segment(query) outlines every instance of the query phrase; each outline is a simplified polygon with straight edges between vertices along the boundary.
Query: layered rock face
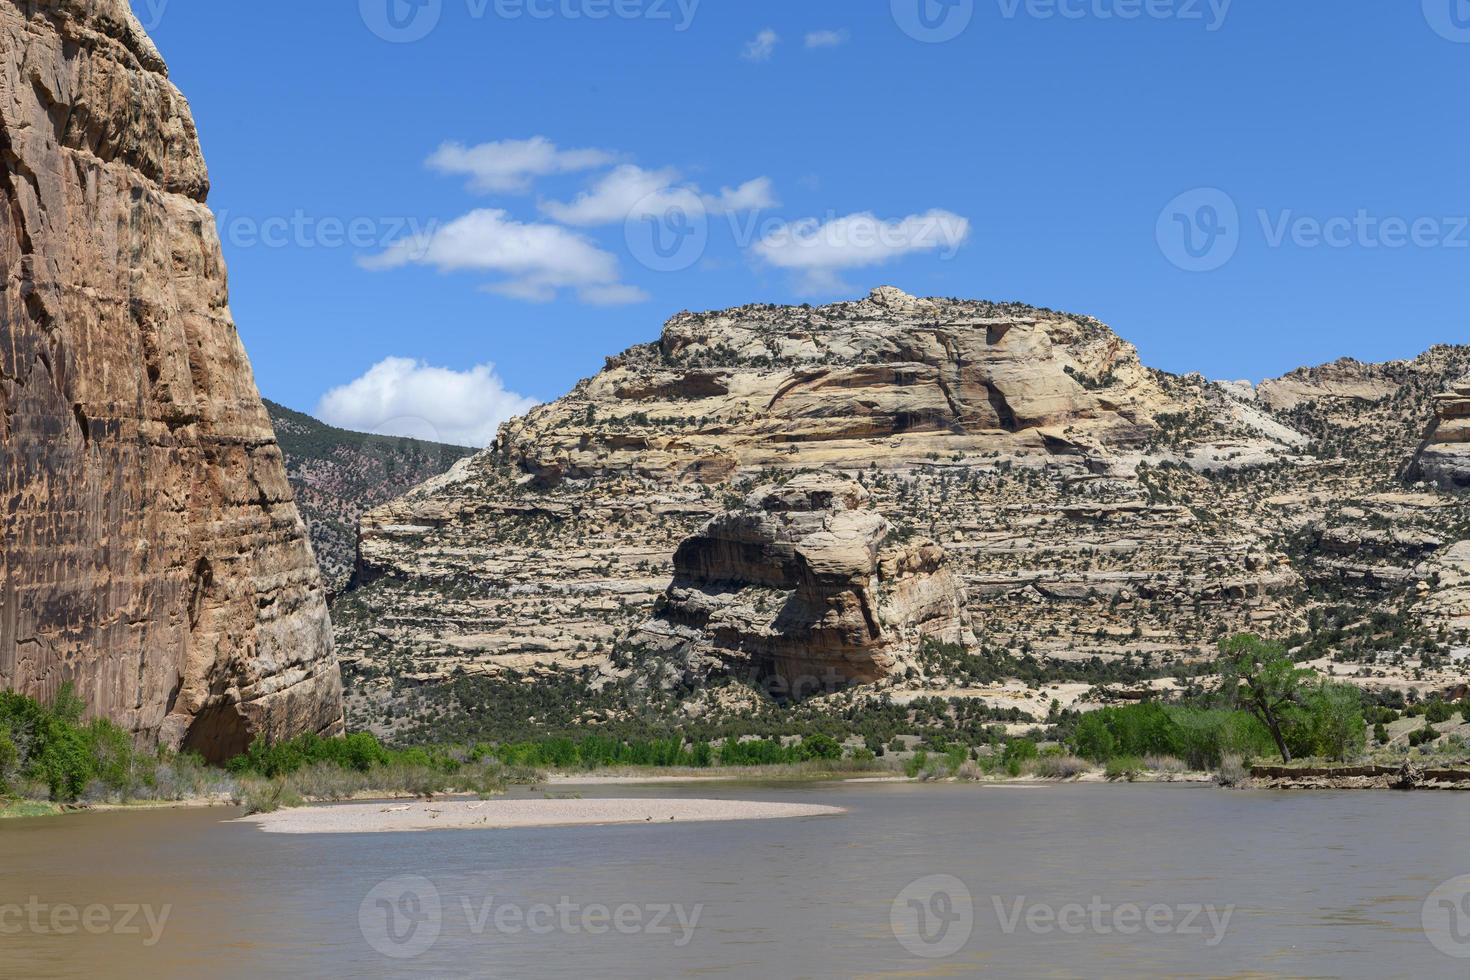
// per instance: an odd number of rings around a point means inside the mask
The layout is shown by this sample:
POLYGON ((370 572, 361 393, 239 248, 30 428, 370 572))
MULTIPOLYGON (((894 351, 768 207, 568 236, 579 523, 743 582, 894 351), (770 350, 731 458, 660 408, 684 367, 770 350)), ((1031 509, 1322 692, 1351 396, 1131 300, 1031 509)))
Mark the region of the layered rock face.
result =
MULTIPOLYGON (((781 485, 758 489, 737 508, 716 518, 680 545, 674 556, 674 580, 656 608, 655 618, 631 635, 629 646, 651 649, 687 666, 694 658, 715 660, 726 670, 765 684, 774 696, 792 699, 880 680, 912 669, 921 640, 973 645, 962 586, 946 565, 944 550, 932 542, 897 543, 893 524, 871 508, 871 496, 861 484, 820 474, 804 474, 781 485)), ((697 678, 711 673, 696 660, 687 675, 697 678)))
POLYGON ((1433 483, 1445 489, 1470 489, 1470 378, 1466 378, 1435 398, 1435 420, 1413 464, 1411 477, 1433 483))
POLYGON ((756 306, 672 318, 658 343, 631 348, 565 397, 506 425, 493 449, 362 518, 357 585, 332 610, 364 724, 380 725, 383 710, 406 690, 455 678, 594 677, 664 596, 679 546, 761 487, 808 470, 864 482, 874 510, 908 537, 942 541, 976 631, 997 646, 1081 661, 1207 656, 1219 631, 1290 621, 1300 576, 1246 507, 1192 508, 1169 484, 1224 488, 1197 474, 1283 466, 1299 457, 1306 438, 1257 402, 1197 377, 1176 377, 1142 367, 1133 348, 1096 320, 1022 306, 914 297, 886 287, 861 300, 817 308, 756 306), (1195 476, 1160 474, 1141 481, 1138 469, 1169 464, 1195 476))
MULTIPOLYGON (((1455 671, 1470 646, 1459 612, 1465 596, 1439 568, 1439 556, 1470 535, 1470 497, 1405 489, 1400 476, 1433 412, 1433 396, 1470 371, 1470 348, 1437 347, 1416 360, 1373 365, 1342 361, 1253 387, 1146 369, 1131 347, 1094 319, 1016 305, 913 297, 886 287, 861 300, 819 308, 758 306, 673 317, 658 342, 631 348, 563 398, 505 426, 495 447, 363 518, 356 588, 333 606, 356 721, 392 732, 436 690, 475 688, 477 705, 544 683, 562 699, 584 681, 598 687, 638 668, 638 648, 674 651, 661 659, 691 689, 703 668, 743 677, 751 664, 825 646, 864 657, 895 699, 936 691, 1008 706, 1010 694, 979 682, 1004 657, 1058 683, 1045 688, 1039 707, 1084 696, 1091 684, 1201 670, 1222 635, 1247 630, 1279 637, 1320 635, 1364 685, 1433 686, 1455 671), (773 549, 811 521, 852 522, 849 541, 871 541, 878 528, 862 507, 766 510, 764 490, 813 476, 859 483, 898 541, 926 537, 945 546, 942 572, 886 579, 878 556, 877 606, 893 582, 941 582, 943 567, 962 585, 979 661, 907 656, 913 641, 893 644, 895 668, 862 644, 857 589, 829 584, 792 605, 795 558, 776 560, 773 549), (830 615, 840 640, 811 630, 830 615), (1421 669, 1421 651, 1441 666, 1421 669)), ((680 703, 689 712, 754 703, 721 689, 680 703)))
POLYGON ((70 681, 96 712, 137 733, 221 759, 242 750, 253 737, 335 732, 341 728, 341 685, 321 581, 283 470, 281 456, 228 309, 225 269, 207 197, 208 178, 189 108, 124 0, 0 0, 0 480, 3 501, 3 588, 0 592, 0 685, 45 698, 70 681))
POLYGON ((1017 306, 921 299, 884 286, 862 301, 817 308, 746 307, 721 313, 681 314, 666 324, 660 343, 631 349, 569 395, 505 426, 497 445, 501 455, 550 487, 559 481, 627 474, 664 480, 716 483, 759 467, 884 466, 933 454, 1069 455, 1097 460, 1143 448, 1160 430, 1158 417, 1198 409, 1204 400, 1197 392, 1179 392, 1140 364, 1135 349, 1095 320, 1017 306))

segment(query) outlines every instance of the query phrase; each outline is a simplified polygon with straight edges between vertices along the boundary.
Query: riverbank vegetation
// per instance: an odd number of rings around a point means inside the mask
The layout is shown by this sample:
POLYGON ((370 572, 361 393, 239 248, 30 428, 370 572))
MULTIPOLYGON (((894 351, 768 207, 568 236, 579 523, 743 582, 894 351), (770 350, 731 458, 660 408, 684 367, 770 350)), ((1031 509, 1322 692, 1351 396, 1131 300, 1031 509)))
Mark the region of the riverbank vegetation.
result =
POLYGON ((106 721, 85 721, 85 704, 67 687, 46 704, 0 691, 0 813, 55 805, 197 800, 235 802, 257 812, 313 801, 471 793, 487 796, 544 780, 544 773, 657 772, 753 778, 822 778, 867 773, 917 779, 1180 779, 1212 772, 1225 785, 1242 781, 1253 763, 1296 760, 1305 763, 1436 761, 1449 766, 1470 759, 1461 726, 1470 726, 1470 700, 1409 702, 1399 695, 1366 696, 1360 689, 1317 677, 1297 666, 1283 648, 1255 637, 1235 637, 1222 644, 1218 683, 1212 690, 1197 684, 1173 701, 1153 700, 1081 710, 1052 709, 1044 720, 970 701, 925 697, 900 705, 884 697, 844 713, 822 714, 810 705, 713 724, 697 722, 649 735, 626 733, 611 725, 564 735, 433 744, 385 744, 366 732, 331 739, 307 736, 273 744, 258 741, 224 768, 207 766, 197 755, 136 747, 128 733, 106 721))

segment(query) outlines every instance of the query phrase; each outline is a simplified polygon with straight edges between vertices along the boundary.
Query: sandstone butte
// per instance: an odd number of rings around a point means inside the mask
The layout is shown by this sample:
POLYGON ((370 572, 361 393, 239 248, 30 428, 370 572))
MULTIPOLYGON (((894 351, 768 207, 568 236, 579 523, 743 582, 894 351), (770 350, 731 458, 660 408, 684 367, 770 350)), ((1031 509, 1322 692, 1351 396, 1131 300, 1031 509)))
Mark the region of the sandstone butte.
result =
MULTIPOLYGON (((804 673, 828 669, 893 690, 958 692, 944 658, 913 658, 924 640, 974 636, 982 648, 1035 659, 1052 678, 1099 676, 1097 665, 1162 665, 1192 665, 1212 657, 1220 635, 1247 630, 1283 637, 1343 619, 1346 640, 1385 652, 1331 669, 1367 686, 1426 688, 1455 680, 1459 653, 1470 652, 1470 497, 1443 482, 1405 484, 1453 442, 1461 402, 1455 382, 1470 372, 1470 347, 1437 347, 1413 360, 1371 365, 1345 360, 1254 385, 1148 369, 1131 345, 1094 318, 1015 304, 915 296, 884 286, 862 299, 818 307, 753 306, 673 316, 656 341, 628 349, 561 398, 505 425, 492 448, 363 517, 354 587, 333 609, 354 722, 396 732, 424 695, 447 682, 663 687, 703 712, 700 677, 804 673), (1403 643, 1437 643, 1438 668, 1387 651, 1403 643), (825 490, 825 504, 802 489, 801 480, 839 481, 825 490), (800 507, 781 503, 782 488, 795 489, 800 507)), ((1092 685, 1066 682, 1033 697, 1069 703, 1092 685)), ((972 687, 958 693, 1005 701, 1006 693, 972 687)))
POLYGON ((252 737, 339 732, 342 726, 341 682, 321 579, 283 471, 280 453, 229 310, 225 270, 213 216, 206 205, 209 182, 190 108, 124 0, 0 0, 0 373, 0 478, 3 482, 3 589, 0 593, 0 686, 44 698, 71 681, 93 709, 141 735, 222 759, 241 751, 252 737))

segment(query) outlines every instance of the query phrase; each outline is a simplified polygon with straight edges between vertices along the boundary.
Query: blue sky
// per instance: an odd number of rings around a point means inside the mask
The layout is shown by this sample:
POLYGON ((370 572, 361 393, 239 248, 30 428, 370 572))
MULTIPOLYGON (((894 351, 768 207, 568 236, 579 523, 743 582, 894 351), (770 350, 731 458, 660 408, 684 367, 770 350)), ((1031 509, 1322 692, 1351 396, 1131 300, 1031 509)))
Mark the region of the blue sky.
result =
POLYGON ((759 302, 830 302, 891 282, 914 293, 1010 300, 1092 314, 1108 322, 1158 368, 1253 380, 1345 355, 1374 360, 1411 356, 1437 342, 1470 342, 1470 192, 1465 93, 1470 74, 1470 4, 1462 0, 741 0, 414 0, 390 0, 316 0, 133 0, 194 108, 212 175, 237 321, 266 396, 361 427, 394 427, 389 415, 414 416, 445 437, 484 439, 485 418, 558 396, 627 345, 653 339, 670 313, 759 302), (669 249, 661 254, 646 239, 661 221, 669 249))

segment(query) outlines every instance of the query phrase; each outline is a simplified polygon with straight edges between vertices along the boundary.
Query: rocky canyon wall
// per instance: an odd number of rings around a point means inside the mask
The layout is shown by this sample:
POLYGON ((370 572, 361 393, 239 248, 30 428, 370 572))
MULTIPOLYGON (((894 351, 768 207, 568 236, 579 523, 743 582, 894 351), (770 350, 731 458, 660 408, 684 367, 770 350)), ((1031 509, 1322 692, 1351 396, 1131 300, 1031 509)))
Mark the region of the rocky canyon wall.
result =
POLYGON ((1447 489, 1470 489, 1470 378, 1465 378, 1435 398, 1436 418, 1410 470, 1410 478, 1423 480, 1447 489))
POLYGON ((320 576, 284 474, 281 456, 229 310, 225 270, 213 217, 206 205, 209 180, 189 107, 124 0, 0 0, 0 518, 0 686, 44 698, 71 681, 96 712, 138 733, 222 760, 256 737, 335 732, 341 728, 341 684, 320 576))

